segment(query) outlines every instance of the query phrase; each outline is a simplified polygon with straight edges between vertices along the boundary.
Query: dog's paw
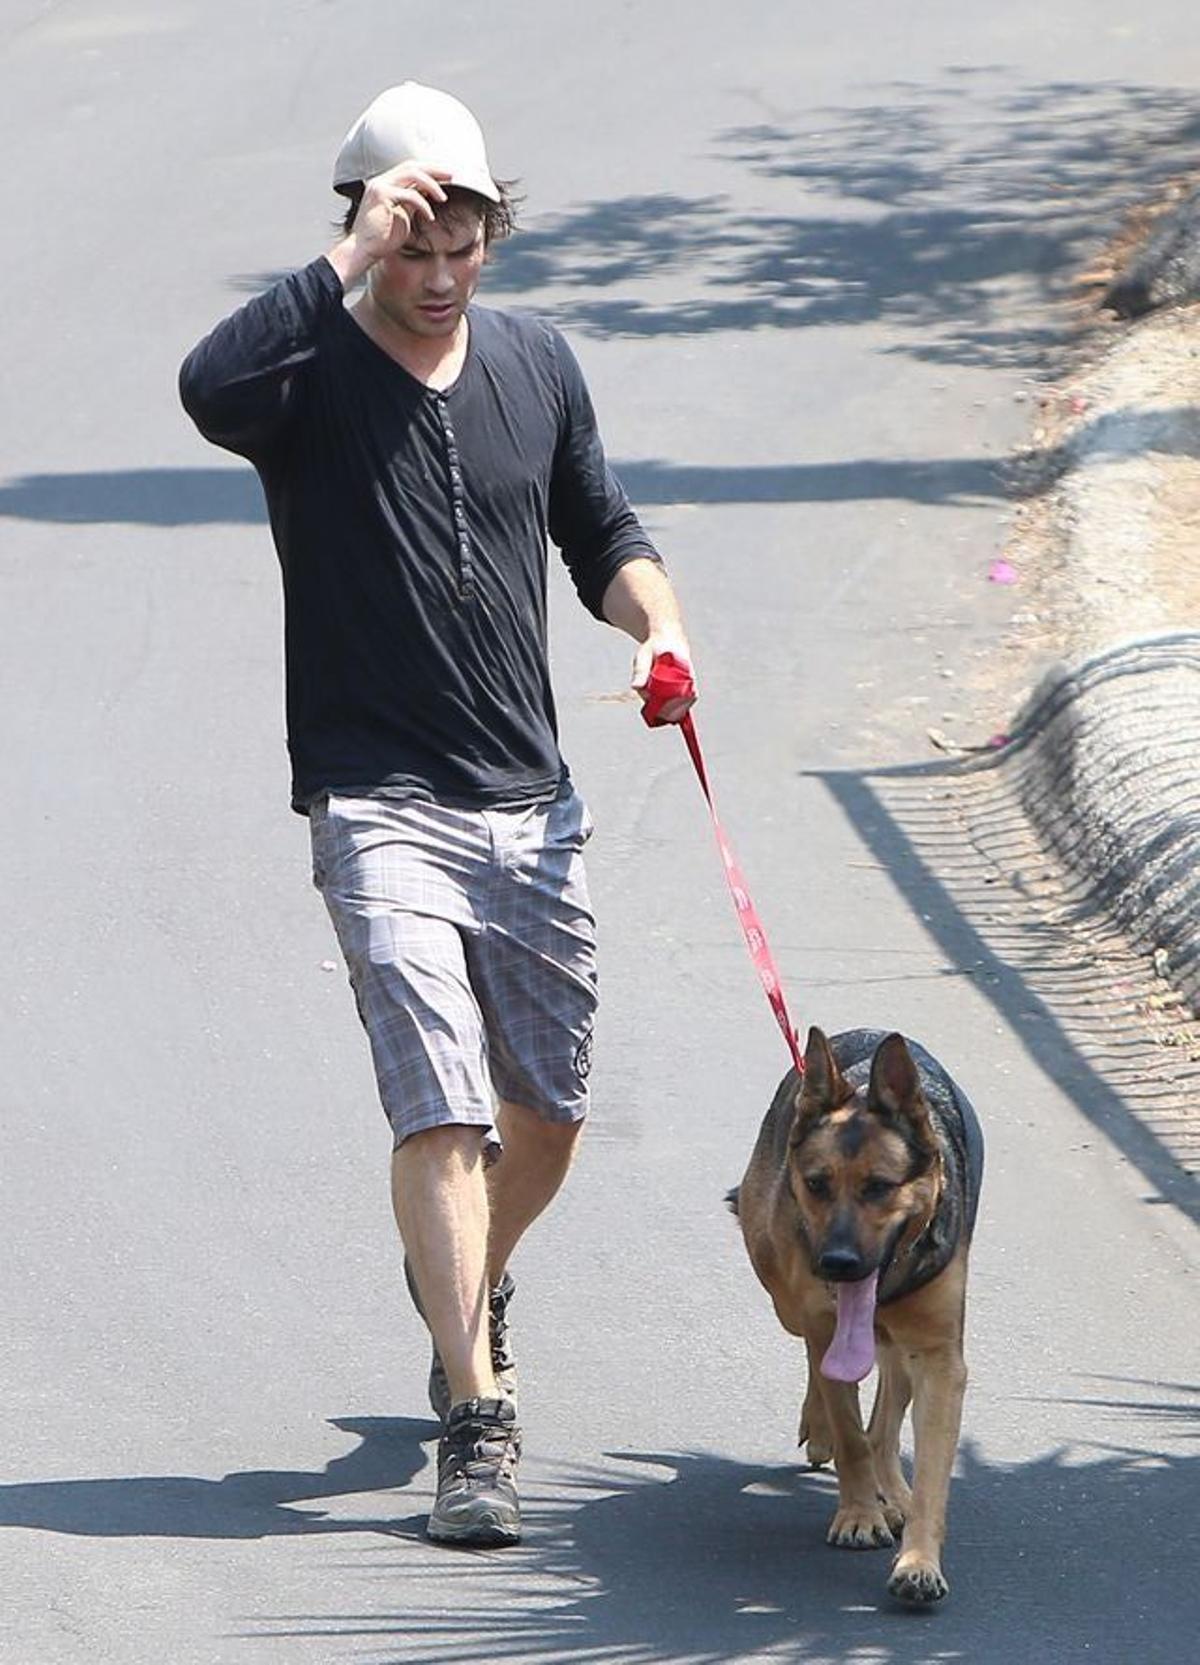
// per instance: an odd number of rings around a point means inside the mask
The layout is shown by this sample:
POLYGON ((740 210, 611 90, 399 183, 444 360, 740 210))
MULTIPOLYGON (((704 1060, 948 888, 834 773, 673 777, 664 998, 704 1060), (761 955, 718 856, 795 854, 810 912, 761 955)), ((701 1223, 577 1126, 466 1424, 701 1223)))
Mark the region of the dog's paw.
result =
POLYGON ((894 1480, 882 1482, 880 1486, 879 1501, 889 1528, 899 1539, 912 1506, 912 1491, 900 1476, 894 1480))
POLYGON ((915 1552, 905 1552, 899 1557, 888 1580, 888 1593, 900 1603, 910 1608, 926 1608, 944 1600, 950 1588, 936 1562, 915 1552))
POLYGON ((881 1494, 880 1505, 887 1525, 893 1534, 898 1538, 902 1533, 906 1519, 906 1507, 890 1498, 881 1494))
POLYGON ((833 1445, 824 1413, 820 1406, 813 1403, 814 1396, 811 1387, 802 1408, 797 1437, 798 1446, 806 1449, 807 1462, 814 1468, 821 1468, 833 1460, 833 1445))
POLYGON ((805 1449, 805 1454, 808 1464, 814 1468, 820 1468, 829 1464, 833 1458, 832 1443, 824 1433, 814 1430, 802 1423, 798 1433, 798 1444, 805 1449))
POLYGON ((881 1505, 842 1505, 836 1513, 827 1532, 827 1542, 833 1546, 857 1549, 873 1549, 893 1546, 895 1541, 881 1505))

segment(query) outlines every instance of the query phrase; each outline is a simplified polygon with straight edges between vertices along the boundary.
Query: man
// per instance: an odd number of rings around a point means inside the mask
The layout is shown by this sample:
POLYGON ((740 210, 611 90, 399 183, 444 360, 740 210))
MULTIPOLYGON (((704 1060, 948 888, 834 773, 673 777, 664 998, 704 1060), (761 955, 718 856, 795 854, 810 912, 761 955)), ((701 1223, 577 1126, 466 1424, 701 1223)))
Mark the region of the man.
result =
MULTIPOLYGON (((471 306, 490 240, 512 229, 511 199, 492 176, 476 118, 451 96, 408 81, 381 94, 354 124, 338 155, 333 184, 350 202, 343 235, 331 250, 227 318, 186 359, 181 398, 204 437, 251 460, 263 484, 284 582, 288 734, 295 808, 310 816, 314 870, 346 959, 393 1136, 392 1193, 410 1287, 434 1339, 430 1399, 445 1422, 429 1536, 439 1541, 500 1545, 518 1540, 516 1376, 507 1326, 510 1254, 566 1178, 585 1112, 595 998, 594 935, 580 853, 591 828, 559 752, 546 649, 546 536, 559 546, 583 603, 638 642, 632 684, 643 692, 656 655, 689 656, 677 605, 659 558, 607 467, 586 387, 565 341, 546 323, 471 306), (361 279, 365 290, 351 310, 342 298, 361 279)), ((677 721, 692 701, 683 696, 662 711, 677 721)))

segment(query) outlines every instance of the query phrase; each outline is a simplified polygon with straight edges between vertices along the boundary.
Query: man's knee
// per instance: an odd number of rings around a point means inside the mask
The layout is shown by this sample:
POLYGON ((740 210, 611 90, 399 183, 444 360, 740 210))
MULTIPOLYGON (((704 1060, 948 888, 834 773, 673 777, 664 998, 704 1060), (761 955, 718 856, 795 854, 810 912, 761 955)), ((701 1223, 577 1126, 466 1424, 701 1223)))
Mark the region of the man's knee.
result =
POLYGON ((554 1148, 571 1148, 582 1133, 586 1119, 583 1115, 573 1118, 554 1118, 545 1116, 528 1106, 507 1100, 501 1100, 497 1120, 502 1133, 511 1137, 516 1134, 554 1148))
POLYGON ((392 1154, 393 1168, 400 1169, 419 1166, 443 1166, 452 1165, 472 1168, 485 1159, 485 1136, 489 1130, 475 1125, 447 1123, 416 1130, 405 1137, 395 1147, 392 1154))

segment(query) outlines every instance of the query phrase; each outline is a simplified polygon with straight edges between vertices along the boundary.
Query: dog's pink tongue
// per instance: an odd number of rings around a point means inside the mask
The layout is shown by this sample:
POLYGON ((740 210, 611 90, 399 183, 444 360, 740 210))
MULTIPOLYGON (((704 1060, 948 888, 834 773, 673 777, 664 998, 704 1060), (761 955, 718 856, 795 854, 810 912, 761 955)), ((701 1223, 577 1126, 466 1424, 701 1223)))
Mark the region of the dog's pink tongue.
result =
POLYGON ((874 1317, 878 1272, 874 1272, 860 1281, 837 1284, 837 1314, 835 1335, 822 1360, 821 1371, 828 1379, 845 1382, 859 1382, 868 1375, 875 1362, 874 1317))

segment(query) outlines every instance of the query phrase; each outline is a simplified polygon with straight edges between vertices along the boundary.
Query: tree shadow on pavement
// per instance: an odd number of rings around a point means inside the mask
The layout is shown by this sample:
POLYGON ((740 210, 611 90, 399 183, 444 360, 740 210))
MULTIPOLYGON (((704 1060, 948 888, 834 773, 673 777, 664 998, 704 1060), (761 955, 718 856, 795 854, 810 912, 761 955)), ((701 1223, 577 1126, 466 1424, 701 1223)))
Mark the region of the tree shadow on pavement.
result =
POLYGON ((934 362, 1042 367, 1058 335, 1030 318, 1032 297, 1057 292, 1131 204, 1200 164, 1200 123, 1191 89, 1061 82, 1015 86, 1010 72, 997 69, 973 73, 950 71, 938 82, 888 84, 873 103, 808 112, 802 124, 769 124, 730 130, 716 136, 710 156, 714 181, 730 172, 730 190, 697 196, 645 195, 588 203, 550 218, 495 249, 488 291, 522 300, 584 334, 637 336, 686 335, 716 331, 887 322, 908 335, 891 349, 934 362), (748 210, 741 205, 756 182, 767 207, 748 210))
MULTIPOLYGON (((995 460, 981 457, 916 461, 863 458, 845 462, 765 466, 702 466, 615 459, 612 466, 635 504, 843 502, 887 499, 935 505, 979 504, 1005 495, 995 460)), ((259 482, 249 466, 149 469, 27 475, 0 485, 0 518, 67 524, 124 524, 169 528, 196 525, 266 525, 267 516, 259 482)))
MULTIPOLYGON (((359 1574, 387 1590, 380 1607, 365 1593, 356 1612, 273 1616, 240 1633, 262 1639, 324 1639, 331 1662, 370 1641, 373 1659, 414 1665, 591 1660, 640 1663, 683 1659, 697 1665, 757 1659, 998 1662, 1024 1655, 1061 1665, 1173 1660, 1197 1615, 1193 1560, 1187 1532, 1200 1458, 1158 1455, 1151 1438, 1145 1445, 1099 1445, 1085 1453, 1051 1452, 1027 1463, 989 1463, 967 1441, 952 1492, 947 1557, 951 1599, 934 1614, 913 1615, 897 1609, 885 1594, 889 1555, 832 1550, 822 1541, 834 1499, 830 1477, 783 1466, 750 1465, 700 1451, 614 1452, 592 1474, 569 1473, 551 1495, 528 1501, 526 1545, 499 1558, 447 1557, 435 1606, 395 1601, 404 1565, 390 1546, 363 1553, 359 1574)), ((1196 1419, 1195 1388, 1177 1404, 1117 1405, 1140 1418, 1196 1419)))
MULTIPOLYGON (((893 83, 860 105, 809 112, 802 124, 743 127, 715 135, 710 158, 714 180, 728 175, 730 189, 697 196, 639 195, 576 205, 495 246, 481 295, 485 302, 518 303, 585 334, 671 337, 730 330, 887 324, 894 333, 886 350, 926 361, 1046 370, 1063 337, 1045 318, 1042 302, 1062 288, 1127 207, 1200 165, 1200 123, 1192 91, 1116 83, 1015 86, 1010 71, 949 70, 938 83, 893 83), (764 206, 744 207, 748 187, 762 192, 764 206)), ((913 462, 879 459, 757 467, 686 467, 655 459, 614 463, 632 498, 640 504, 823 502, 883 498, 930 504, 981 503, 1005 495, 995 459, 976 457, 913 462)), ((25 475, 0 486, 0 517, 56 522, 172 526, 266 523, 261 494, 250 470, 232 467, 25 475)), ((282 275, 270 270, 230 279, 240 291, 265 285, 282 275)))
POLYGON ((0 517, 66 524, 113 524, 170 527, 221 524, 266 524, 267 518, 261 487, 252 469, 248 466, 153 468, 21 475, 0 486, 0 517))
MULTIPOLYGON (((1056 292, 1127 207, 1200 165, 1200 123, 1191 89, 1079 83, 1015 84, 1012 72, 951 70, 932 83, 894 82, 861 104, 807 112, 803 123, 741 127, 715 135, 710 158, 713 180, 729 177, 729 189, 697 196, 641 195, 576 205, 495 247, 483 297, 520 302, 584 333, 644 336, 887 322, 899 335, 888 349, 926 360, 1043 369, 1061 334, 1033 317, 1027 282, 1056 292), (762 191, 765 206, 743 207, 748 186, 762 191)), ((29 475, 0 489, 0 515, 38 520, 176 525, 264 521, 257 489, 245 470, 152 469, 103 474, 29 475)), ((644 502, 800 501, 882 495, 941 503, 998 495, 987 458, 916 466, 867 461, 843 464, 835 479, 822 469, 702 470, 666 479, 659 464, 643 463, 644 502)), ((241 291, 264 285, 281 274, 267 270, 230 279, 241 291)))
MULTIPOLYGON (((1192 456, 1200 455, 1200 407, 1185 405, 1142 411, 1122 409, 1076 424, 1067 441, 1051 450, 1029 453, 1020 466, 1009 468, 986 456, 911 460, 864 457, 845 461, 765 465, 696 465, 660 459, 614 459, 612 466, 635 505, 821 503, 896 501, 935 506, 975 505, 1044 493, 1085 451, 1091 464, 1151 453, 1192 456)), ((164 527, 225 524, 265 525, 267 518, 261 487, 250 465, 166 467, 24 475, 0 485, 0 517, 65 524, 128 524, 164 527)))

